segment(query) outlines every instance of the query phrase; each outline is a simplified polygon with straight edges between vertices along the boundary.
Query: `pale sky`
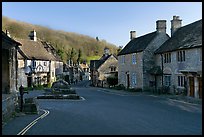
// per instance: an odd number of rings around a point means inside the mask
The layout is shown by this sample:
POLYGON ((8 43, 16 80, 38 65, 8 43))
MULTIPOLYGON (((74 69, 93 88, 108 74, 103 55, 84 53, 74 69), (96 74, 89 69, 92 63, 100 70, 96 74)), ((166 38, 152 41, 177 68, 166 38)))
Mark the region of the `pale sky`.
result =
POLYGON ((198 20, 202 19, 202 2, 2 2, 2 15, 16 20, 47 27, 51 28, 55 30, 61 30, 69 32, 73 32, 90 36, 94 38, 98 36, 100 40, 104 39, 104 40, 117 46, 125 46, 129 42, 130 38, 130 31, 135 29, 137 37, 147 34, 156 30, 156 21, 161 19, 167 21, 167 32, 170 36, 170 22, 174 15, 179 16, 182 21, 182 26, 189 24, 198 20))

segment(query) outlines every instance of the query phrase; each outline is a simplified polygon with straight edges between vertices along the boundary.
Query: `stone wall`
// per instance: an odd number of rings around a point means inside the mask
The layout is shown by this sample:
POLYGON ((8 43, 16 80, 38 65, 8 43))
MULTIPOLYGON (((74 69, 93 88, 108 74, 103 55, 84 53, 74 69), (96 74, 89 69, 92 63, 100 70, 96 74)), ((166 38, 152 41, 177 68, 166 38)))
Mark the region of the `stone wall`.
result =
POLYGON ((143 77, 144 75, 143 80, 143 86, 145 87, 149 87, 150 85, 149 81, 154 81, 154 76, 150 74, 149 73, 148 71, 154 66, 155 66, 156 62, 155 64, 155 53, 154 55, 155 50, 159 48, 166 40, 168 40, 169 37, 165 34, 167 33, 159 33, 161 34, 157 35, 155 39, 151 42, 150 43, 147 48, 142 52, 144 52, 143 57, 143 77))
POLYGON ((119 79, 118 83, 121 84, 122 84, 127 87, 127 72, 129 72, 130 76, 130 87, 135 88, 133 87, 138 88, 142 88, 143 86, 143 81, 142 83, 143 75, 143 52, 140 52, 136 53, 136 64, 133 64, 132 61, 132 55, 134 54, 127 54, 123 56, 125 56, 125 62, 123 65, 122 61, 122 57, 123 55, 122 55, 118 57, 119 61, 118 66, 118 81, 119 79), (133 85, 132 82, 132 74, 135 73, 136 75, 136 85, 133 85))
MULTIPOLYGON (((187 70, 198 71, 202 71, 202 52, 201 48, 195 48, 191 49, 186 49, 185 52, 185 61, 183 62, 178 62, 177 59, 177 51, 175 51, 171 52, 171 63, 163 63, 164 68, 164 73, 172 75, 171 76, 171 88, 170 86, 172 93, 174 89, 175 88, 181 88, 183 87, 178 87, 178 76, 183 76, 185 75, 181 73, 180 70, 187 70)), ((161 60, 161 56, 162 55, 158 54, 156 56, 156 64, 160 66, 162 66, 161 60)), ((157 83, 161 85, 161 81, 160 81, 157 83)))

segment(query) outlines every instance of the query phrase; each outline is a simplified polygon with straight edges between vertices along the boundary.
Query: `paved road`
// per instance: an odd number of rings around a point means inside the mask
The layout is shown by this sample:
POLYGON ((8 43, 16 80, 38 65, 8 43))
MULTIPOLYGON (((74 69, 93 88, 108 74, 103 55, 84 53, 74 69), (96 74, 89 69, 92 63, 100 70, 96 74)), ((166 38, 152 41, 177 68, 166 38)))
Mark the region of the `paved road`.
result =
MULTIPOLYGON (((79 95, 86 99, 82 101, 58 100, 38 100, 40 107, 51 112, 47 116, 40 120, 31 128, 24 135, 202 135, 202 109, 201 105, 192 105, 173 101, 162 98, 145 95, 137 95, 117 94, 105 91, 99 88, 87 87, 87 83, 80 83, 72 87, 76 89, 76 90, 79 95)), ((12 124, 12 120, 8 125, 4 127, 3 134, 8 134, 8 126, 15 128, 15 119, 12 124)), ((28 120, 26 117, 24 121, 28 120)))

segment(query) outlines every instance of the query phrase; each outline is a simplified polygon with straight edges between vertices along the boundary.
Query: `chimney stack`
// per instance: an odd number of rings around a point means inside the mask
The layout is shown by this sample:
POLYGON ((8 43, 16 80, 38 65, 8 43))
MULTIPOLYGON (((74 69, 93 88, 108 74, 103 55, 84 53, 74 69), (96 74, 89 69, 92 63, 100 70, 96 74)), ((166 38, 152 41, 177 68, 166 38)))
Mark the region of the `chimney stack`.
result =
POLYGON ((130 40, 134 39, 135 37, 136 39, 136 31, 130 31, 130 40))
POLYGON ((8 30, 6 30, 6 35, 9 37, 11 37, 10 34, 8 30))
POLYGON ((37 41, 36 31, 34 30, 32 31, 31 31, 29 36, 31 40, 36 41, 37 41))
POLYGON ((109 55, 110 53, 109 52, 109 48, 105 47, 104 49, 104 53, 105 57, 109 55))
POLYGON ((156 23, 156 29, 158 33, 166 33, 166 20, 157 20, 156 23))
POLYGON ((173 16, 173 20, 171 20, 171 36, 173 36, 173 35, 176 31, 176 30, 182 26, 182 20, 178 17, 180 16, 173 16))

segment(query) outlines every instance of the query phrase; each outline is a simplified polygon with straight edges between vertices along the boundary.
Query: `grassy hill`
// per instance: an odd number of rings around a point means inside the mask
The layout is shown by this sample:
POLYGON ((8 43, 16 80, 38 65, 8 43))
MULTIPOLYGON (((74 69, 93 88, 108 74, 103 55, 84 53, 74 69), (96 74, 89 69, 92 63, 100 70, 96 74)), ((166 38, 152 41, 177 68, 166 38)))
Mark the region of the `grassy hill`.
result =
POLYGON ((4 16, 2 16, 2 29, 3 31, 8 30, 11 36, 11 37, 15 37, 19 38, 28 39, 29 32, 35 29, 37 33, 37 38, 48 41, 49 42, 58 50, 58 52, 65 63, 70 57, 72 47, 74 50, 74 61, 76 61, 78 56, 78 52, 80 48, 82 54, 81 56, 82 60, 86 60, 89 64, 89 60, 94 59, 98 59, 96 58, 102 56, 104 47, 108 47, 109 48, 111 53, 117 53, 117 51, 118 47, 105 41, 106 40, 101 40, 97 41, 96 39, 89 36, 79 34, 71 32, 60 31, 51 29, 43 26, 30 24, 28 23, 23 22, 14 20, 4 16))

